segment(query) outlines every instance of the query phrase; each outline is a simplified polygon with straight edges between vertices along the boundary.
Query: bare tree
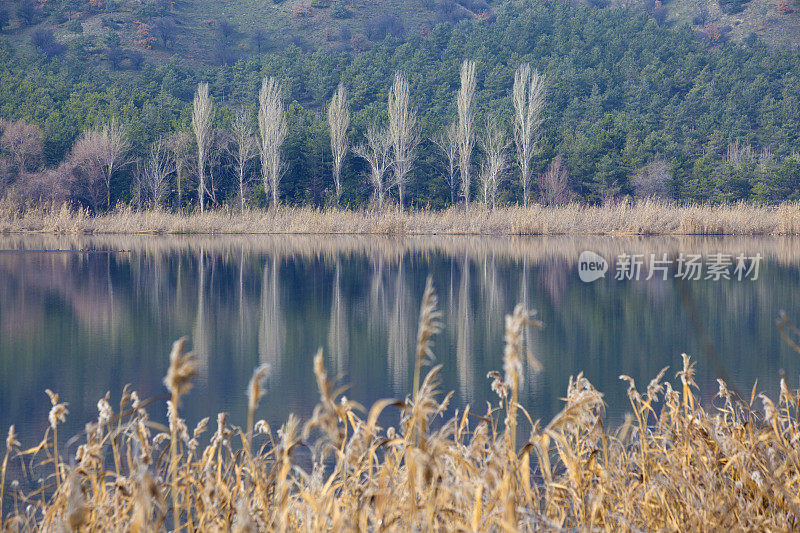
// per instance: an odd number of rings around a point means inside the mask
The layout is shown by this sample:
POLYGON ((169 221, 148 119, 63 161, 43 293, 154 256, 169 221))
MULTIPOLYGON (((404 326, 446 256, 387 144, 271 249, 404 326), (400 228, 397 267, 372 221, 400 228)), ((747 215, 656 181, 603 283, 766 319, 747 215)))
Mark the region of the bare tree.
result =
POLYGON ((206 192, 211 205, 215 206, 219 204, 216 197, 217 188, 215 178, 217 175, 222 173, 223 167, 223 157, 225 153, 229 152, 232 139, 228 132, 224 130, 212 127, 210 146, 207 162, 208 176, 206 192))
POLYGON ((17 173, 22 174, 26 172, 36 170, 41 162, 43 155, 43 134, 39 127, 21 120, 11 122, 6 122, 0 137, 0 149, 8 152, 12 163, 16 168, 17 173))
POLYGON ((251 119, 246 109, 242 107, 237 112, 231 127, 231 132, 233 143, 233 157, 239 184, 240 209, 244 212, 245 206, 245 189, 249 180, 247 176, 247 168, 250 161, 255 154, 256 142, 251 119))
POLYGON ((388 104, 389 127, 388 132, 393 154, 394 183, 398 188, 399 199, 401 208, 404 204, 404 188, 413 163, 415 149, 419 142, 419 138, 416 130, 417 122, 416 114, 410 107, 410 91, 408 82, 399 71, 395 72, 394 81, 389 93, 388 104))
POLYGON ((462 64, 460 86, 457 96, 458 124, 458 165, 460 173, 462 190, 465 200, 466 206, 469 207, 470 199, 471 173, 471 159, 475 141, 473 128, 474 118, 475 94, 476 83, 475 62, 470 60, 465 60, 462 64))
POLYGON ((132 196, 131 201, 137 210, 142 210, 145 206, 147 193, 146 189, 147 187, 146 183, 147 181, 145 165, 142 161, 137 160, 133 172, 131 187, 132 196))
POLYGON ((189 133, 185 131, 177 131, 171 135, 170 140, 171 149, 173 153, 176 168, 175 172, 176 176, 176 181, 177 203, 179 211, 183 210, 183 187, 185 172, 189 167, 191 156, 191 137, 189 133))
POLYGON ((193 102, 192 127, 196 139, 198 159, 197 161, 198 171, 198 202, 200 207, 201 213, 204 212, 204 202, 206 190, 205 170, 208 154, 208 150, 211 144, 213 115, 213 103, 209 95, 207 83, 199 83, 193 102))
POLYGON ((84 132, 73 147, 67 162, 64 167, 62 176, 68 179, 77 198, 90 206, 95 213, 99 213, 107 199, 107 191, 97 155, 98 148, 93 135, 89 132, 84 132))
POLYGON ((572 198, 572 193, 569 188, 569 174, 567 169, 563 162, 563 158, 560 153, 550 164, 545 172, 539 176, 539 187, 542 203, 546 205, 559 205, 567 202, 572 198))
POLYGON ((458 187, 457 173, 458 161, 458 122, 453 122, 448 127, 441 131, 435 136, 431 140, 444 154, 447 160, 447 171, 446 180, 450 190, 451 204, 455 204, 458 187))
POLYGON ((277 208, 279 195, 278 185, 283 171, 281 160, 281 148, 287 134, 287 128, 282 98, 282 90, 280 84, 273 77, 264 77, 259 95, 259 110, 258 119, 260 139, 259 148, 261 159, 264 188, 267 194, 272 193, 272 205, 277 208))
POLYGON ((508 166, 507 150, 509 143, 506 134, 496 121, 493 116, 489 115, 486 121, 486 128, 483 136, 479 141, 484 154, 484 158, 479 176, 481 183, 484 203, 494 209, 497 202, 497 192, 508 166))
POLYGON ((523 205, 527 208, 532 172, 532 159, 534 155, 540 152, 541 125, 543 120, 542 115, 544 104, 544 80, 537 70, 531 70, 530 64, 524 63, 516 69, 513 89, 513 101, 515 113, 514 139, 516 147, 517 162, 521 171, 521 183, 523 191, 523 205))
POLYGON ((379 209, 383 211, 384 203, 384 195, 387 189, 386 182, 386 174, 391 162, 391 144, 387 130, 376 126, 370 126, 367 131, 366 136, 366 142, 354 147, 353 151, 358 156, 366 160, 370 167, 369 179, 373 186, 378 200, 379 209))
POLYGON ((111 207, 110 201, 111 181, 114 171, 127 162, 126 158, 128 146, 124 130, 117 121, 113 120, 97 129, 86 130, 78 140, 72 150, 72 159, 80 169, 91 196, 90 202, 95 210, 101 207, 102 201, 98 202, 97 195, 100 187, 105 197, 105 208, 111 207))
POLYGON ((14 190, 18 191, 25 199, 34 201, 47 200, 55 202, 62 202, 69 198, 74 197, 77 190, 73 164, 68 158, 57 167, 44 169, 38 172, 30 173, 20 177, 16 182, 14 190))
POLYGON ((161 209, 169 191, 169 181, 176 168, 174 155, 170 149, 169 144, 165 139, 159 137, 151 146, 146 160, 144 166, 145 188, 148 198, 152 201, 153 205, 156 209, 161 209))
POLYGON ((751 145, 742 143, 738 139, 734 142, 729 144, 727 150, 724 160, 724 165, 730 165, 736 169, 740 169, 745 165, 753 163, 758 158, 751 145))
POLYGON ((348 138, 347 133, 350 123, 350 113, 347 101, 347 92, 343 84, 340 83, 337 90, 332 99, 327 111, 333 162, 333 176, 335 188, 336 200, 338 205, 342 194, 341 187, 341 177, 342 165, 348 150, 348 138))
POLYGON ((669 182, 671 179, 671 173, 668 162, 662 156, 657 157, 634 174, 632 181, 635 197, 640 198, 666 198, 669 194, 669 182))
POLYGON ((777 161, 774 154, 772 152, 769 147, 764 147, 760 153, 758 159, 758 170, 763 174, 767 174, 773 171, 777 165, 777 161))

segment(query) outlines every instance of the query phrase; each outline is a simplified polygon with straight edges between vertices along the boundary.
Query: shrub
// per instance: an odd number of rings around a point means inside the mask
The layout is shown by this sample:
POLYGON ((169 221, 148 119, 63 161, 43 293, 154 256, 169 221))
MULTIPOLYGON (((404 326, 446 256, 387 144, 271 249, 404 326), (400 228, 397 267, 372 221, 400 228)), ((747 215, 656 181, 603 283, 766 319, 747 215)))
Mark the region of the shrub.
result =
POLYGON ((350 42, 351 48, 355 51, 365 51, 369 49, 369 44, 368 40, 364 34, 356 34, 351 37, 350 42))
POLYGON ((252 44, 256 49, 260 53, 269 46, 269 36, 266 30, 260 27, 254 29, 251 34, 250 39, 252 44))
POLYGON ((313 16, 313 14, 309 6, 303 3, 298 3, 293 6, 293 11, 294 15, 298 18, 307 18, 313 16))
POLYGON ((380 41, 390 36, 398 38, 402 38, 405 33, 405 28, 402 19, 395 13, 390 15, 383 15, 368 25, 366 33, 367 37, 373 41, 380 41))
POLYGON ((449 23, 454 24, 461 20, 469 17, 469 13, 460 5, 453 0, 441 0, 436 7, 436 19, 437 23, 449 23))
POLYGON ((458 4, 469 10, 474 13, 479 13, 490 10, 490 6, 488 4, 485 0, 458 0, 458 4))
POLYGON ((43 28, 37 28, 33 33, 31 37, 31 43, 40 49, 49 57, 60 55, 65 49, 63 45, 58 41, 55 38, 52 30, 43 28))
POLYGON ((719 4, 723 12, 730 14, 734 14, 742 12, 750 0, 720 0, 719 4))
POLYGON ((92 36, 80 35, 71 41, 69 45, 71 53, 77 58, 83 60, 87 60, 90 56, 90 55, 96 51, 96 39, 92 36))
POLYGON ((118 45, 111 45, 106 53, 107 59, 112 68, 115 70, 119 69, 125 57, 125 54, 122 48, 118 45))
POLYGON ((353 13, 345 7, 341 5, 336 5, 331 12, 331 17, 338 19, 347 19, 352 17, 353 13))
POLYGON ((129 62, 131 66, 134 70, 140 70, 144 62, 144 55, 140 52, 135 50, 131 50, 127 52, 127 57, 129 62))
POLYGON ((76 34, 83 34, 83 25, 79 20, 75 19, 66 24, 66 29, 69 31, 76 34))
POLYGON ((696 13, 693 19, 693 24, 699 26, 703 26, 707 23, 708 19, 708 9, 705 4, 701 4, 698 8, 696 13))

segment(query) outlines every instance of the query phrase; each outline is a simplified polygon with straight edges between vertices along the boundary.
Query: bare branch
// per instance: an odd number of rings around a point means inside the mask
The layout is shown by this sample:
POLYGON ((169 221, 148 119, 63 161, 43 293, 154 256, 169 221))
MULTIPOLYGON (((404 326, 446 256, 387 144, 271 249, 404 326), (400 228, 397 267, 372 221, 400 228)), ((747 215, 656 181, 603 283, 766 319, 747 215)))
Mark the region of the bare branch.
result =
POLYGON ((177 203, 180 212, 183 208, 183 187, 184 175, 190 164, 192 155, 191 138, 190 134, 185 131, 176 131, 170 137, 170 147, 173 153, 176 167, 176 181, 177 203))
POLYGON ((447 168, 446 180, 450 189, 451 200, 451 204, 455 204, 458 187, 457 171, 458 167, 458 122, 453 122, 446 128, 442 130, 430 140, 443 152, 446 158, 447 168))
POLYGON ((9 154, 18 174, 23 174, 37 169, 43 158, 43 135, 41 129, 37 126, 21 120, 12 122, 7 122, 3 128, 0 137, 0 148, 9 154))
POLYGON ((389 127, 388 132, 393 154, 394 183, 398 188, 399 199, 401 208, 404 204, 404 188, 413 163, 416 148, 419 142, 419 137, 416 130, 417 124, 416 114, 410 107, 410 91, 408 82, 399 71, 395 73, 393 85, 389 93, 388 102, 389 127))
POLYGON ((462 193, 465 199, 466 206, 469 207, 470 199, 471 173, 471 159, 475 141, 473 128, 474 118, 475 94, 476 83, 475 62, 470 60, 466 60, 462 63, 461 72, 461 84, 457 96, 458 122, 458 165, 461 177, 462 193))
POLYGON ((668 162, 662 156, 656 156, 655 159, 636 172, 631 181, 634 189, 634 196, 638 198, 665 198, 669 196, 669 183, 672 178, 670 167, 668 162))
POLYGON ((380 211, 384 208, 384 196, 387 189, 386 174, 391 162, 391 145, 389 137, 388 130, 374 126, 370 126, 367 131, 366 136, 366 142, 354 147, 353 151, 358 156, 366 160, 370 167, 369 179, 373 186, 377 197, 380 211))
POLYGON ((559 205, 569 202, 573 195, 569 187, 569 174, 567 169, 563 162, 563 157, 559 154, 550 164, 546 172, 539 176, 539 187, 542 203, 546 205, 559 205))
POLYGON ((484 203, 492 208, 496 207, 498 189, 505 175, 508 165, 507 149, 509 144, 506 134, 492 115, 488 115, 486 122, 486 127, 484 135, 479 142, 484 153, 484 158, 479 176, 481 183, 484 203))
POLYGON ((530 64, 524 63, 516 69, 512 97, 515 113, 514 139, 516 147, 517 162, 521 171, 521 183, 523 191, 523 205, 527 207, 532 173, 532 157, 541 151, 541 125, 543 121, 542 114, 544 103, 544 79, 537 70, 531 70, 530 64))
POLYGON ((233 143, 233 157, 239 184, 240 207, 243 212, 245 208, 246 187, 249 180, 247 173, 248 162, 254 157, 257 142, 255 138, 251 119, 246 109, 243 107, 237 111, 231 126, 231 132, 233 143))
POLYGON ((207 83, 199 83, 193 102, 192 124, 198 151, 198 202, 200 207, 201 213, 204 211, 204 204, 205 194, 207 190, 205 180, 205 170, 209 147, 211 143, 213 115, 213 103, 209 96, 207 83))
POLYGON ((161 209, 164 205, 164 201, 169 191, 169 182, 171 175, 175 172, 176 168, 174 155, 170 149, 169 144, 165 139, 159 137, 151 146, 145 164, 145 173, 148 196, 156 209, 161 209))
POLYGON ((102 207, 110 208, 111 179, 115 170, 127 162, 128 145, 123 127, 117 122, 113 120, 99 128, 86 130, 74 145, 71 156, 72 161, 82 178, 85 199, 96 212, 102 207))
POLYGON ((341 172, 343 162, 348 150, 348 140, 347 133, 350 123, 350 114, 347 101, 347 92, 341 82, 337 90, 332 99, 328 109, 328 120, 333 161, 333 176, 335 188, 336 200, 338 205, 342 193, 341 180, 341 172))
POLYGON ((259 110, 258 119, 260 139, 259 146, 262 168, 262 177, 266 194, 272 193, 272 205, 278 207, 279 184, 283 171, 281 160, 281 147, 287 135, 287 128, 284 108, 282 98, 282 90, 280 84, 273 77, 264 77, 259 95, 259 110))

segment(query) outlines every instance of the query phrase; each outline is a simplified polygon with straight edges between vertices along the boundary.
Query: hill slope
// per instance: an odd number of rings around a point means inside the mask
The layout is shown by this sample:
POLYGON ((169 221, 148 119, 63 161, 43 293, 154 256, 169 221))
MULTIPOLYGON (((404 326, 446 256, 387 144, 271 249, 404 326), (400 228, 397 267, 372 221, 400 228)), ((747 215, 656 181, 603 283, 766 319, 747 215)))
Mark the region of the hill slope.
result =
MULTIPOLYGON (((498 0, 236 0, 220 1, 186 0, 14 0, 0 10, 0 27, 5 27, 3 35, 18 46, 26 47, 32 42, 48 52, 55 52, 61 44, 85 59, 103 63, 115 69, 138 68, 142 62, 163 63, 174 56, 190 64, 231 64, 240 58, 255 53, 280 50, 291 44, 310 50, 359 52, 366 50, 388 37, 401 39, 428 34, 438 22, 452 24, 465 19, 492 21, 501 4, 498 0), (44 33, 53 31, 54 42, 50 42, 44 33)), ((793 48, 800 45, 800 9, 786 0, 717 1, 669 0, 662 4, 655 0, 593 0, 592 4, 609 4, 605 9, 646 10, 662 24, 674 27, 689 25, 712 46, 729 38, 740 43, 754 34, 769 45, 781 48, 793 48)))
MULTIPOLYGON (((235 108, 244 103, 253 112, 260 81, 268 74, 281 82, 287 105, 289 132, 284 147, 287 166, 282 193, 287 201, 320 204, 330 190, 330 148, 324 108, 340 81, 348 88, 353 116, 351 132, 353 142, 362 142, 367 125, 386 122, 386 95, 395 70, 406 73, 419 117, 421 141, 408 191, 415 204, 446 206, 451 196, 442 173, 442 155, 429 140, 456 117, 454 101, 461 61, 474 58, 478 66, 476 131, 482 136, 488 115, 493 115, 510 134, 512 127, 510 91, 516 66, 526 61, 547 75, 543 152, 535 159, 538 173, 561 154, 573 192, 593 202, 637 192, 642 181, 657 177, 663 193, 677 199, 728 201, 743 199, 771 201, 800 198, 800 97, 800 58, 796 52, 775 50, 757 42, 712 44, 696 38, 691 27, 660 25, 642 9, 592 9, 555 0, 531 0, 496 7, 497 19, 475 17, 454 25, 438 24, 426 35, 415 34, 374 42, 360 54, 321 50, 305 52, 294 46, 281 53, 254 54, 242 49, 241 60, 231 65, 207 66, 201 48, 192 61, 137 62, 132 55, 118 61, 119 72, 109 78, 105 59, 98 65, 72 51, 59 51, 57 42, 40 41, 40 48, 51 51, 50 56, 0 41, 0 118, 28 120, 43 130, 45 162, 56 166, 85 128, 113 118, 126 125, 135 157, 146 155, 150 143, 177 130, 189 131, 191 99, 198 81, 206 81, 218 107, 214 122, 219 134, 214 166, 219 203, 234 196, 231 158, 224 144, 235 108)), ((363 161, 351 156, 346 164, 344 198, 355 205, 368 200, 363 161)), ((134 165, 119 172, 112 198, 130 199, 134 165)), ((503 202, 520 198, 519 184, 512 166, 501 188, 503 202)), ((181 36, 166 45, 177 50, 190 31, 184 20, 181 36)), ((122 48, 111 40, 105 53, 122 48)), ((150 54, 169 54, 154 46, 150 54)), ((480 150, 476 150, 476 166, 480 166, 480 150)))

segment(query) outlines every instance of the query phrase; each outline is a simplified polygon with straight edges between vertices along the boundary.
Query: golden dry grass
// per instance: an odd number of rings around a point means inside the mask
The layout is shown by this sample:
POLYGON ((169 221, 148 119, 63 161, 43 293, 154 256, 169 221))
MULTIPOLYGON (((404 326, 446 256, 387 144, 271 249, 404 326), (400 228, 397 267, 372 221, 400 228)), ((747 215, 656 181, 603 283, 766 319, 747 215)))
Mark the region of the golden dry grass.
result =
POLYGON ((211 210, 184 215, 163 211, 138 211, 122 206, 107 214, 91 217, 87 211, 60 204, 22 206, 0 199, 0 232, 109 233, 124 234, 147 233, 182 234, 371 234, 394 235, 612 235, 783 235, 800 233, 800 204, 795 203, 778 206, 759 206, 747 204, 720 205, 681 205, 651 201, 629 202, 600 206, 577 204, 558 206, 505 207, 492 210, 479 205, 466 210, 460 208, 402 211, 393 208, 382 212, 331 208, 287 207, 269 211, 249 210, 242 213, 227 209, 211 210))
MULTIPOLYGON (((481 262, 489 258, 506 259, 518 262, 526 261, 531 265, 559 261, 575 264, 583 250, 591 250, 605 257, 616 257, 623 253, 642 255, 647 265, 653 252, 658 258, 663 252, 674 258, 680 253, 700 254, 705 257, 719 253, 734 255, 741 253, 751 256, 761 253, 764 262, 786 265, 800 264, 800 239, 796 236, 593 236, 573 235, 545 236, 483 236, 437 235, 390 236, 370 235, 326 235, 324 239, 312 234, 296 235, 225 235, 67 234, 39 233, 35 234, 0 234, 0 250, 122 250, 158 260, 166 260, 170 254, 187 252, 192 254, 205 253, 221 257, 226 261, 238 261, 242 254, 266 254, 282 259, 323 260, 331 263, 344 256, 358 256, 393 264, 410 255, 422 256, 439 254, 481 262)), ((120 255, 118 261, 128 261, 130 256, 120 255)))
MULTIPOLYGON (((366 408, 344 398, 342 388, 329 378, 320 352, 313 362, 320 397, 311 419, 304 423, 292 416, 277 431, 264 421, 252 421, 261 396, 266 369, 258 367, 248 388, 248 427, 236 427, 221 413, 207 445, 201 446, 208 418, 191 431, 180 416, 180 404, 198 367, 182 339, 174 344, 165 383, 171 395, 168 407, 169 428, 153 422, 146 411, 148 403, 126 388, 116 414, 106 398, 98 402, 99 420, 89 425, 73 458, 59 456, 58 426, 65 420, 67 406, 51 393, 50 427, 39 445, 23 451, 11 428, 2 465, 2 529, 9 531, 153 531, 171 528, 189 531, 327 530, 458 530, 469 531, 594 529, 603 530, 796 530, 800 525, 800 393, 782 381, 777 401, 763 396, 738 399, 721 380, 714 405, 700 405, 692 362, 686 355, 674 389, 663 370, 642 391, 625 375, 632 413, 621 427, 612 430, 603 426, 603 396, 581 374, 568 381, 564 409, 546 425, 533 420, 515 399, 523 381, 522 365, 537 363, 525 350, 520 332, 528 325, 540 326, 521 305, 507 318, 503 370, 488 375, 499 400, 482 413, 466 407, 444 420, 451 396, 438 391, 440 366, 421 372, 431 358, 435 336, 440 327, 437 301, 429 281, 421 308, 413 389, 405 399, 385 398, 366 408), (5 479, 8 461, 19 458, 46 482, 44 488, 28 493, 5 479), (380 427, 380 420, 391 411, 399 411, 398 427, 380 427)), ((780 326, 789 343, 800 351, 792 337, 800 334, 782 315, 780 326)))

